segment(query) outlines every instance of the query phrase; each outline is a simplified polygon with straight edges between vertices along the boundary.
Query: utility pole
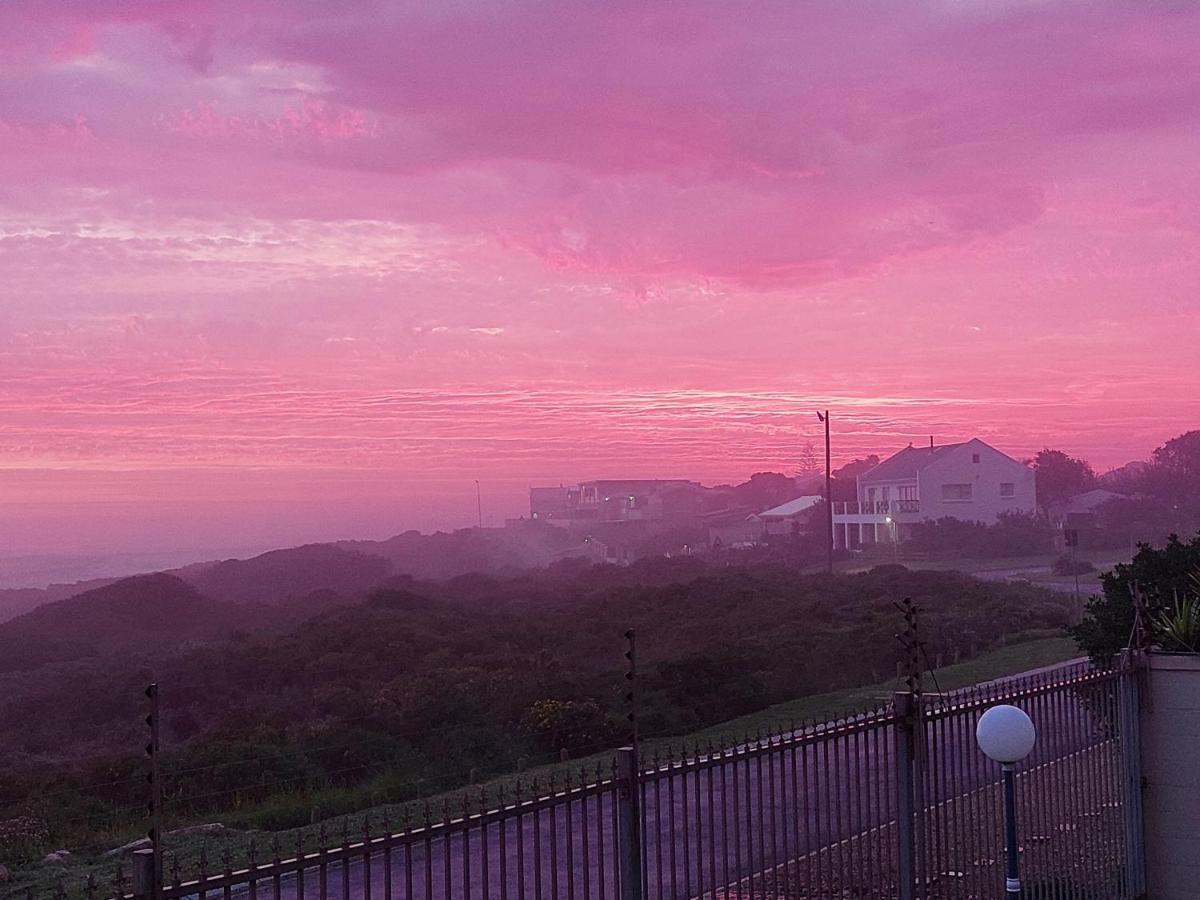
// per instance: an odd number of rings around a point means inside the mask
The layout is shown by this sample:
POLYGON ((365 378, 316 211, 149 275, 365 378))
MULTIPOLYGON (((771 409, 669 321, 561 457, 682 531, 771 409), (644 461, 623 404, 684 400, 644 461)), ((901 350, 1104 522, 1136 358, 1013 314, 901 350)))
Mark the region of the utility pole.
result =
POLYGON ((827 572, 833 573, 834 533, 831 485, 831 460, 830 421, 829 410, 825 409, 824 413, 817 411, 818 420, 824 423, 825 435, 825 491, 827 530, 827 572))
POLYGON ((475 483, 477 490, 477 503, 478 523, 478 527, 481 531, 483 527, 481 495, 480 483, 478 479, 475 479, 475 483))

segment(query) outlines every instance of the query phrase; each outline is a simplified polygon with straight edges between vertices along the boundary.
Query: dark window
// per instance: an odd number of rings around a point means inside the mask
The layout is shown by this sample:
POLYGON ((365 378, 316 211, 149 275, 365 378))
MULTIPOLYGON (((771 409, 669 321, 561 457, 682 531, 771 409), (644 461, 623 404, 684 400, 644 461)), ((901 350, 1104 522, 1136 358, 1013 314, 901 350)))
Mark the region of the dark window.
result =
POLYGON ((980 454, 976 453, 972 455, 972 462, 976 464, 980 463, 980 454))
POLYGON ((964 484, 943 484, 941 487, 942 500, 950 502, 963 502, 972 500, 972 485, 968 483, 964 484))
POLYGON ((1015 483, 1000 483, 1000 496, 1003 498, 1011 498, 1015 496, 1015 483))

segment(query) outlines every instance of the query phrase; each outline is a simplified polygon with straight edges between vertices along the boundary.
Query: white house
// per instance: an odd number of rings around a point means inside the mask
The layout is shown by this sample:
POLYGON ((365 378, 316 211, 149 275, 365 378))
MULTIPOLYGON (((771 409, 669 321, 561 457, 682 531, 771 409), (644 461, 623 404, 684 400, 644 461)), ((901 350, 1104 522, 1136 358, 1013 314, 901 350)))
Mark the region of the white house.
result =
POLYGON ((905 448, 857 478, 857 502, 833 503, 835 546, 853 548, 877 542, 897 542, 906 540, 914 523, 947 517, 990 524, 995 523, 1001 513, 1033 513, 1036 509, 1034 470, 976 438, 962 443, 905 448))

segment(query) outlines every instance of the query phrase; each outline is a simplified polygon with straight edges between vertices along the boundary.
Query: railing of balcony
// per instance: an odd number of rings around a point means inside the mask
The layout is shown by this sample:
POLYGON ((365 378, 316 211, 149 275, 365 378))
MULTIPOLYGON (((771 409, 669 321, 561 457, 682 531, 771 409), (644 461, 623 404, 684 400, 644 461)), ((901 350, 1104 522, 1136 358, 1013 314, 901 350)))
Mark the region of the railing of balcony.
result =
POLYGON ((833 507, 834 515, 887 515, 891 513, 919 513, 919 500, 906 500, 871 500, 859 502, 834 502, 833 507))

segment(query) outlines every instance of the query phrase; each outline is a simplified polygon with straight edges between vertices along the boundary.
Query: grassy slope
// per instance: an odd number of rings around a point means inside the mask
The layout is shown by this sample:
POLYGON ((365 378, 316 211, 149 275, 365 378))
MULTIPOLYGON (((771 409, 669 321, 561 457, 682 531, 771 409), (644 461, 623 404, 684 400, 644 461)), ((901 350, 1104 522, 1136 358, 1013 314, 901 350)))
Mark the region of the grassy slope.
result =
MULTIPOLYGON (((646 756, 684 745, 726 745, 744 740, 748 734, 776 732, 804 719, 823 720, 881 705, 897 687, 896 681, 795 699, 681 738, 645 741, 646 756)), ((317 849, 321 840, 321 825, 276 833, 233 830, 203 835, 172 836, 167 839, 168 859, 177 859, 184 878, 194 875, 201 847, 205 849, 213 872, 221 870, 222 851, 228 851, 238 868, 251 841, 256 843, 260 861, 272 858, 271 841, 278 839, 281 856, 291 856, 300 845, 306 852, 317 849)), ((1045 637, 1009 645, 962 663, 943 667, 934 673, 940 689, 949 690, 1073 659, 1079 655, 1072 641, 1062 637, 1045 637)), ((65 865, 37 865, 14 874, 14 880, 3 887, 2 897, 16 896, 28 887, 45 896, 61 878, 72 897, 90 872, 104 885, 112 878, 113 862, 95 855, 80 854, 65 865)), ((406 814, 413 825, 419 825, 424 816, 423 803, 381 806, 324 822, 326 844, 341 839, 344 828, 351 841, 362 836, 364 816, 369 816, 373 832, 403 829, 406 814)), ((594 773, 598 765, 607 771, 612 755, 606 752, 587 759, 532 768, 519 776, 526 785, 535 779, 543 786, 553 777, 560 785, 567 777, 577 784, 582 770, 594 773)), ((460 814, 466 798, 474 808, 480 787, 437 794, 428 801, 436 820, 447 807, 453 816, 460 814)), ((519 777, 511 774, 482 786, 493 800, 502 788, 511 796, 519 777)), ((234 815, 253 821, 256 812, 243 809, 234 815)), ((321 799, 308 797, 303 802, 320 805, 321 799)))

